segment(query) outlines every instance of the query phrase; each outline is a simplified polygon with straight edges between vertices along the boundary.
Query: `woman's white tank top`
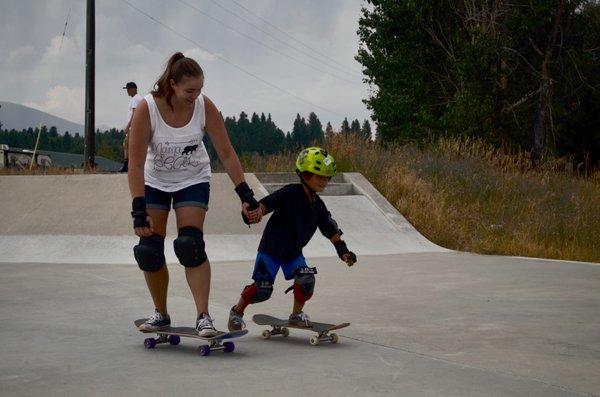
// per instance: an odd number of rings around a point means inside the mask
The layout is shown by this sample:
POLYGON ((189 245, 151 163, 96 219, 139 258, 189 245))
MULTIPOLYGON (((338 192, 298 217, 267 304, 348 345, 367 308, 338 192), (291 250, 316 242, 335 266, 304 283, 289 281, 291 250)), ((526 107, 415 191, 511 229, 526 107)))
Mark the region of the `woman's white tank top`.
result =
POLYGON ((202 140, 204 136, 205 122, 205 113, 204 96, 200 95, 196 100, 192 117, 188 124, 179 128, 175 128, 166 124, 161 115, 151 93, 144 97, 148 105, 151 124, 151 135, 146 158, 144 174, 145 178, 145 184, 166 192, 174 192, 198 183, 209 182, 211 177, 210 159, 202 140))

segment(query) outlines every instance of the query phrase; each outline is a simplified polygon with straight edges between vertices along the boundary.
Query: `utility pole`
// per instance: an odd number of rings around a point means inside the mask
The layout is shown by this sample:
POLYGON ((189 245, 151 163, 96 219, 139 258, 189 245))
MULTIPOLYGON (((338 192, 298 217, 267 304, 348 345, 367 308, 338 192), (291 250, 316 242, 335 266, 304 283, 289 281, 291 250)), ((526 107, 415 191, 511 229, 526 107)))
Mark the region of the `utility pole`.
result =
POLYGON ((95 166, 95 0, 87 0, 86 19, 86 78, 85 101, 85 133, 84 156, 84 166, 86 170, 92 170, 95 166))

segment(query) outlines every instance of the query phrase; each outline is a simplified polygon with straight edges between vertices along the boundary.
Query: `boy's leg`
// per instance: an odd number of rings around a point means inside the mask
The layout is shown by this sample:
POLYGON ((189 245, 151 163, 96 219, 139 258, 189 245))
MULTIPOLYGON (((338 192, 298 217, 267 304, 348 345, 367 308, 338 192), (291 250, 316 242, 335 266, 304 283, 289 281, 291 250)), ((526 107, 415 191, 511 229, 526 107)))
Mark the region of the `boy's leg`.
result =
POLYGON ((272 293, 274 280, 278 271, 279 265, 265 254, 258 253, 256 259, 252 278, 254 282, 244 287, 240 297, 236 305, 231 308, 229 316, 228 328, 231 332, 245 328, 245 323, 243 319, 245 308, 252 303, 256 303, 268 300, 272 293))
POLYGON ((293 290, 294 298, 294 302, 292 312, 288 320, 292 321, 301 322, 308 326, 310 325, 310 321, 307 315, 302 312, 305 304, 312 296, 314 291, 316 268, 309 268, 307 265, 303 256, 299 256, 289 263, 283 266, 282 266, 286 280, 294 279, 294 283, 290 289, 293 290))
POLYGON ((249 304, 262 302, 268 300, 272 294, 274 281, 279 269, 279 264, 272 258, 260 252, 257 255, 252 276, 253 283, 244 287, 239 300, 234 308, 236 312, 243 315, 245 309, 249 304))

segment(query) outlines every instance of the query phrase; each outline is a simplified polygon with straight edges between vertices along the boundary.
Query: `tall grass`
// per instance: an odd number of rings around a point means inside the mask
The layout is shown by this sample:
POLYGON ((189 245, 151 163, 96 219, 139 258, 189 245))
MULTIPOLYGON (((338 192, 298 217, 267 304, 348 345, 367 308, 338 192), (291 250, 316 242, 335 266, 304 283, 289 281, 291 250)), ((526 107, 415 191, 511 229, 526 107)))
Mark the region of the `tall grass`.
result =
MULTIPOLYGON (((535 169, 530 169, 528 156, 522 152, 497 149, 478 140, 468 139, 442 139, 422 149, 412 145, 382 147, 376 144, 342 136, 335 136, 323 145, 335 156, 340 171, 361 172, 418 230, 435 243, 451 249, 490 254, 514 255, 600 262, 600 173, 584 176, 578 174, 566 159, 548 159, 535 169)), ((296 153, 285 153, 262 158, 258 156, 242 156, 243 168, 248 171, 292 171, 296 153)))

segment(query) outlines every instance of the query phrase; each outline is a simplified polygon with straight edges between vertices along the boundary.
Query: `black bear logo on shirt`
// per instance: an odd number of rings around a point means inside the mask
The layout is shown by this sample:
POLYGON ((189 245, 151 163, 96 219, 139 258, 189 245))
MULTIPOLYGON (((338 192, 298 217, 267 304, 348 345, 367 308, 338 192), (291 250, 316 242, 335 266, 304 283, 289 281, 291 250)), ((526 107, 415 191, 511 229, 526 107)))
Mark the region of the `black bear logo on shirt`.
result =
POLYGON ((185 147, 182 153, 182 155, 192 154, 198 148, 198 144, 194 145, 187 146, 185 147))

